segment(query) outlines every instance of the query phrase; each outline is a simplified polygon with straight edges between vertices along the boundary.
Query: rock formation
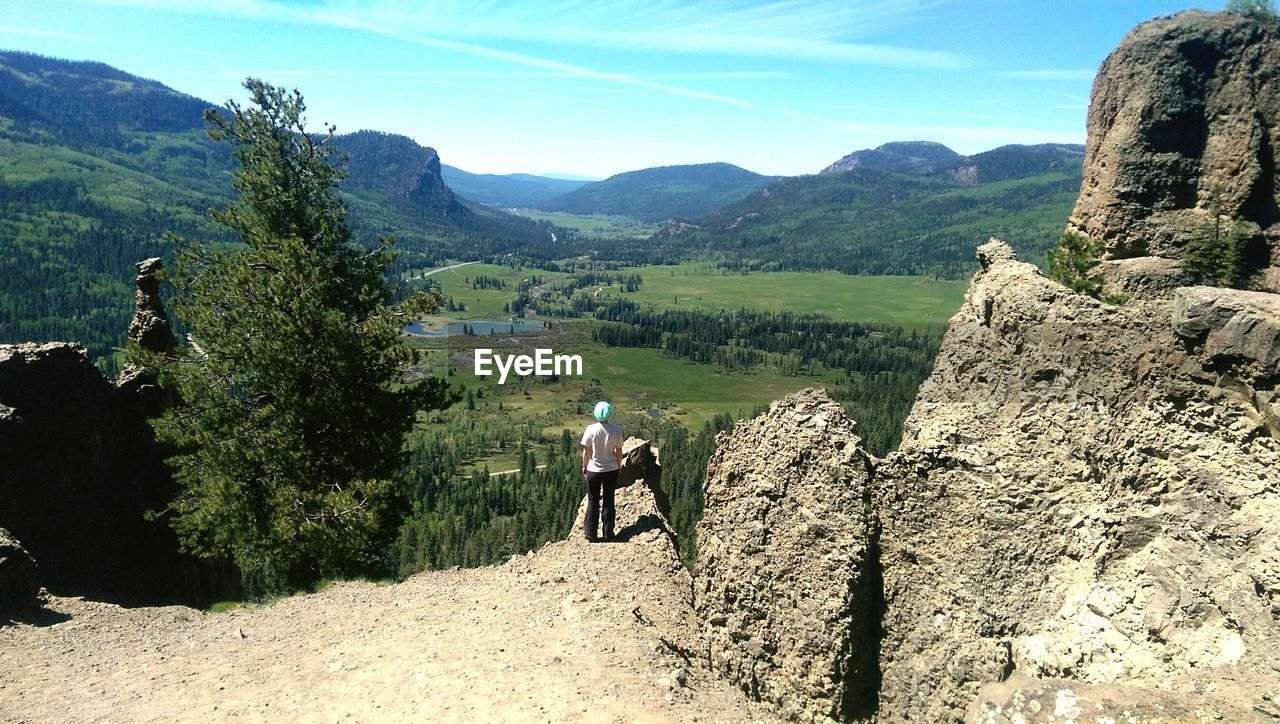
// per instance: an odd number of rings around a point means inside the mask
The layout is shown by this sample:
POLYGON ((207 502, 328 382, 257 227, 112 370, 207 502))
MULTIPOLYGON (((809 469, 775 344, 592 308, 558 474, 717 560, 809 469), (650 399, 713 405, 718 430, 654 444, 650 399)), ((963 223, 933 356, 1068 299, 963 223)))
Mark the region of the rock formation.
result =
POLYGON ((7 530, 0 528, 0 623, 10 616, 39 605, 40 586, 38 567, 34 559, 7 530))
MULTIPOLYGON (((149 352, 163 355, 172 353, 178 347, 160 295, 160 283, 159 274, 162 269, 161 258, 149 258, 138 263, 138 274, 136 278, 135 314, 128 329, 128 340, 149 352)), ((149 416, 154 416, 173 403, 171 395, 165 393, 158 385, 154 375, 131 365, 126 365, 117 382, 118 387, 135 397, 149 416)))
MULTIPOLYGON (((1174 261, 1196 228, 1208 219, 1211 205, 1218 205, 1223 215, 1249 222, 1253 234, 1246 247, 1244 262, 1260 287, 1280 291, 1280 191, 1275 182, 1277 150, 1280 146, 1280 24, 1231 14, 1188 11, 1144 23, 1133 29, 1103 63, 1095 81, 1088 116, 1088 137, 1082 190, 1068 228, 1105 241, 1108 258, 1119 260, 1150 256, 1174 261)), ((1176 265, 1164 265, 1161 276, 1176 275, 1176 265)))
POLYGON ((698 568, 695 580, 695 605, 704 625, 712 668, 756 698, 774 704, 785 718, 813 721, 864 715, 874 708, 875 644, 878 626, 879 583, 869 566, 871 532, 867 512, 868 459, 853 424, 839 404, 820 391, 808 389, 773 404, 767 414, 739 424, 729 437, 722 436, 709 464, 705 490, 705 512, 697 528, 698 568))
POLYGON ((134 385, 114 386, 88 359, 86 350, 69 343, 0 345, 0 467, 0 525, 11 531, 41 564, 42 583, 52 592, 134 604, 167 601, 201 601, 226 592, 232 580, 202 563, 180 556, 175 535, 163 521, 147 521, 146 512, 163 508, 176 491, 146 418, 150 404, 134 385))
POLYGON ((999 241, 978 250, 983 265, 945 336, 933 373, 920 390, 900 449, 875 468, 874 507, 880 523, 885 606, 880 717, 943 722, 962 718, 985 684, 1001 682, 1013 675, 1169 692, 1171 697, 1186 695, 1227 716, 1238 704, 1258 716, 1280 716, 1280 444, 1274 409, 1279 316, 1274 295, 1205 288, 1180 289, 1178 301, 1133 301, 1121 307, 1096 302, 1049 281, 999 241))

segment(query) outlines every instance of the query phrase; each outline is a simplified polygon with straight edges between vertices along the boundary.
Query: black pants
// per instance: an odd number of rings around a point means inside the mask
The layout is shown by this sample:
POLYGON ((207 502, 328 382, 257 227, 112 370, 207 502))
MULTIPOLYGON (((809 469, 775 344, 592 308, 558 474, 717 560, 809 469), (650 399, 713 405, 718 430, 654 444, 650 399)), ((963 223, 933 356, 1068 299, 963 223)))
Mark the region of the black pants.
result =
POLYGON ((614 532, 615 514, 614 499, 614 487, 618 478, 618 470, 603 472, 587 472, 586 483, 588 500, 584 524, 584 535, 589 540, 596 540, 597 524, 602 523, 602 539, 612 539, 614 532))

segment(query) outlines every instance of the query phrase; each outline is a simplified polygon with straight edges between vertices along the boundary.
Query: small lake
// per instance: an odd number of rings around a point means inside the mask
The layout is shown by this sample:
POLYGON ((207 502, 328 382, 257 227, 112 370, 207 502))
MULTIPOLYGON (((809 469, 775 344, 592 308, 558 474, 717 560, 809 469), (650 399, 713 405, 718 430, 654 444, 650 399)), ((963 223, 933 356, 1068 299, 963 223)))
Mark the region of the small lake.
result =
POLYGON ((503 321, 470 320, 463 322, 450 322, 444 325, 416 322, 404 328, 404 332, 411 335, 429 337, 444 337, 471 334, 480 336, 510 334, 543 330, 544 326, 543 322, 532 320, 513 320, 503 321))

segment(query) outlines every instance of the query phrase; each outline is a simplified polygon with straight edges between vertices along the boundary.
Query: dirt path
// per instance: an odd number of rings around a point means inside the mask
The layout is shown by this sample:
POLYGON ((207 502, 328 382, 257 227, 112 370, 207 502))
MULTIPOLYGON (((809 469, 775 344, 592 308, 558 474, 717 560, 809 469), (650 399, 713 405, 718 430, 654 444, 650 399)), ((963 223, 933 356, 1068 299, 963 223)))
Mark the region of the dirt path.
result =
POLYGON ((636 523, 643 510, 619 501, 619 523, 626 542, 591 545, 575 536, 498 567, 423 573, 397 585, 342 582, 317 593, 215 615, 180 607, 130 609, 62 597, 51 601, 52 616, 65 620, 47 625, 22 624, 0 629, 0 720, 54 721, 261 720, 587 721, 591 722, 740 720, 766 718, 737 690, 701 672, 696 663, 700 639, 689 600, 691 584, 662 529, 636 523))

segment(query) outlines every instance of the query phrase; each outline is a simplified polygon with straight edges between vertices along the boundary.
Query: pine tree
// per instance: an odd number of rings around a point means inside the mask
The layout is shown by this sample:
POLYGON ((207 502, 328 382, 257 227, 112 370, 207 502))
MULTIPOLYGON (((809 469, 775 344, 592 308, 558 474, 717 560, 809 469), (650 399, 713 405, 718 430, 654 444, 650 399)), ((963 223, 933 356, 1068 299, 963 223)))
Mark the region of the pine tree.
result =
POLYGON ((389 237, 369 251, 353 246, 336 186, 342 176, 330 126, 321 137, 306 131, 302 96, 249 78, 250 107, 229 103, 230 118, 212 109, 205 116, 211 138, 229 143, 240 167, 232 179, 240 201, 210 216, 238 236, 243 245, 216 248, 176 237, 173 308, 191 331, 191 347, 164 361, 133 349, 132 357, 155 368, 183 402, 156 421, 157 435, 177 451, 170 461, 181 490, 167 511, 188 552, 231 558, 240 569, 247 595, 257 597, 303 587, 321 578, 374 572, 407 510, 407 495, 397 477, 402 464, 402 442, 419 409, 451 403, 445 380, 431 379, 413 386, 401 385, 401 371, 418 357, 401 336, 402 325, 435 307, 439 297, 420 293, 393 309, 385 272, 394 260, 389 237))
POLYGON ((1079 293, 1097 298, 1101 294, 1103 279, 1094 270, 1101 258, 1103 247, 1102 242, 1078 233, 1069 231, 1063 233, 1056 247, 1048 251, 1049 267, 1049 277, 1079 293))
POLYGON ((1225 7, 1225 12, 1261 19, 1275 18, 1277 14, 1275 0, 1228 0, 1225 7))
POLYGON ((1216 194, 1210 202, 1206 220, 1196 228, 1181 253, 1184 270, 1199 283, 1216 286, 1232 286, 1239 281, 1239 258, 1245 232, 1244 226, 1239 220, 1225 218, 1216 194))

